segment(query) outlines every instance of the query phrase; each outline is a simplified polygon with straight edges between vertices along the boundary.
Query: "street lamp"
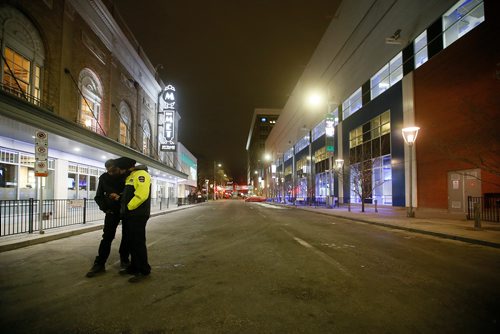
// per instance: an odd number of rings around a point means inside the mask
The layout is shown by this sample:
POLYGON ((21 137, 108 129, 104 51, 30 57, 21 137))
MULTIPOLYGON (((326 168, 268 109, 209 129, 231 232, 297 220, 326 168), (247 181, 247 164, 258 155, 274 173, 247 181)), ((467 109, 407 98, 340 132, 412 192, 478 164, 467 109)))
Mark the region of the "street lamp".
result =
POLYGON ((409 147, 409 203, 409 209, 407 213, 407 217, 414 217, 413 204, 413 188, 412 165, 412 157, 413 145, 415 142, 420 128, 415 126, 402 129, 402 134, 405 142, 409 147))
MULTIPOLYGON (((216 200, 216 193, 217 189, 216 186, 216 161, 213 162, 214 168, 213 176, 214 180, 214 195, 213 199, 216 200)), ((222 165, 221 163, 217 163, 217 167, 222 167, 222 165)))
MULTIPOLYGON (((343 198, 343 190, 344 170, 344 160, 342 159, 336 159, 335 161, 336 167, 339 172, 338 173, 338 186, 339 188, 338 195, 339 204, 340 202, 340 198, 343 198)), ((345 203, 344 199, 342 199, 342 203, 345 203)), ((333 183, 331 189, 333 190, 333 183)))

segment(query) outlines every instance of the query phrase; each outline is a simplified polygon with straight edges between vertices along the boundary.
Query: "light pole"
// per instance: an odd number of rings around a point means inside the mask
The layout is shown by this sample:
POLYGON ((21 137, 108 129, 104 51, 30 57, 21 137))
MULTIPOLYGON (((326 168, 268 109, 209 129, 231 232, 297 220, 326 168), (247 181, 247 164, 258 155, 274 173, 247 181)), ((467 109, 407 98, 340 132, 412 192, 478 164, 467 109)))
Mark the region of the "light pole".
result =
MULTIPOLYGON (((339 187, 339 201, 340 203, 340 199, 341 189, 342 191, 342 196, 343 194, 343 187, 344 169, 344 160, 342 159, 336 159, 335 161, 337 169, 339 170, 339 175, 338 179, 339 187)), ((343 201, 344 203, 344 200, 343 201)))
MULTIPOLYGON (((213 200, 216 200, 216 168, 216 162, 214 159, 213 164, 213 174, 214 184, 213 182, 214 188, 213 192, 214 190, 213 200)), ((218 162, 217 167, 222 167, 222 164, 218 162)))
POLYGON ((415 126, 402 129, 402 133, 404 140, 409 146, 409 208, 407 213, 407 217, 411 217, 411 218, 415 216, 413 209, 413 185, 412 166, 413 162, 412 161, 413 145, 415 142, 420 128, 415 126))

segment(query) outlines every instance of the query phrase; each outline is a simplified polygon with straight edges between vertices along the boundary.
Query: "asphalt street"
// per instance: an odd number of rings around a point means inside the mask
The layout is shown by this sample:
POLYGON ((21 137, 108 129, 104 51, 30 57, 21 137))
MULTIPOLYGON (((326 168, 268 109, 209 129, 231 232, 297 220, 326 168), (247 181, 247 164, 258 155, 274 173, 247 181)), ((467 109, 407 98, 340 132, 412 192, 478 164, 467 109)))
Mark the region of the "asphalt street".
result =
POLYGON ((119 275, 118 242, 114 242, 106 272, 94 278, 84 277, 96 254, 102 232, 93 232, 7 252, 0 254, 0 328, 2 333, 312 333, 500 333, 500 250, 492 248, 415 234, 267 204, 228 200, 207 203, 188 209, 152 218, 147 225, 147 241, 152 274, 148 279, 136 284, 129 283, 125 277, 119 275))

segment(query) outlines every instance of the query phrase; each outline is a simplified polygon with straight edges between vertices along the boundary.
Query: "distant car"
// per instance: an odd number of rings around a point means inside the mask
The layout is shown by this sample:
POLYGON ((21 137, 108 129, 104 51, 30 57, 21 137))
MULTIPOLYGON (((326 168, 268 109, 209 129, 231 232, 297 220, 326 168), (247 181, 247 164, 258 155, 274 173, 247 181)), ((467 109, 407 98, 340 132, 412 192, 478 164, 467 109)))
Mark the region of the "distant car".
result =
POLYGON ((266 198, 261 196, 251 196, 247 198, 246 197, 245 202, 265 202, 266 200, 266 198))

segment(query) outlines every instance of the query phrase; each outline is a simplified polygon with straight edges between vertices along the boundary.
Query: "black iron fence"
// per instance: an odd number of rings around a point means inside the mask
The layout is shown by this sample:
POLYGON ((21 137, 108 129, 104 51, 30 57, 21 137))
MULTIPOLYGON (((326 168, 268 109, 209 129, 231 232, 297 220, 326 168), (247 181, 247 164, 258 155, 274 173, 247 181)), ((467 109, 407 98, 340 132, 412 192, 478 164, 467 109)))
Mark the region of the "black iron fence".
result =
MULTIPOLYGON (((98 207, 94 200, 82 199, 51 199, 43 200, 43 204, 40 207, 40 200, 28 199, 26 200, 0 200, 0 237, 5 236, 26 233, 32 233, 40 230, 40 222, 42 222, 42 230, 86 223, 104 219, 105 214, 98 207)), ((192 201, 188 199, 176 198, 151 198, 151 212, 156 212, 183 205, 198 203, 199 201, 192 201)))
POLYGON ((480 212, 480 217, 482 221, 500 222, 500 197, 487 196, 481 197, 476 197, 468 196, 468 205, 467 220, 473 220, 475 216, 474 213, 474 204, 478 204, 480 212))
POLYGON ((48 229, 73 225, 104 219, 104 213, 100 210, 95 202, 84 199, 77 199, 73 200, 63 199, 52 199, 44 200, 41 206, 39 200, 30 199, 26 200, 0 200, 0 237, 3 236, 25 233, 29 233, 43 229, 48 229))

